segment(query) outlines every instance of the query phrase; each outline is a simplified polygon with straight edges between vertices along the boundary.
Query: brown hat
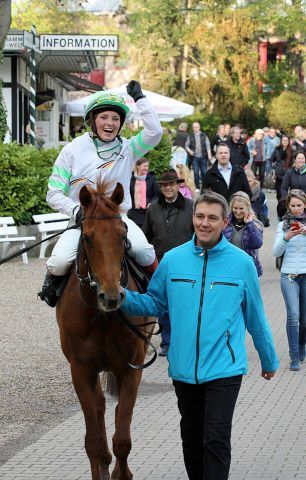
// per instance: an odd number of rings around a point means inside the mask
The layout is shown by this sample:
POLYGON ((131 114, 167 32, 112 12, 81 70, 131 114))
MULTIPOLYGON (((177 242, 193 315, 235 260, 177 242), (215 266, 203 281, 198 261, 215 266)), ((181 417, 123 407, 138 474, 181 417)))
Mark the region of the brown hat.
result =
POLYGON ((169 169, 162 174, 160 180, 158 180, 159 185, 160 184, 167 183, 175 181, 179 183, 183 183, 184 181, 184 179, 180 179, 178 176, 177 172, 173 169, 169 169))

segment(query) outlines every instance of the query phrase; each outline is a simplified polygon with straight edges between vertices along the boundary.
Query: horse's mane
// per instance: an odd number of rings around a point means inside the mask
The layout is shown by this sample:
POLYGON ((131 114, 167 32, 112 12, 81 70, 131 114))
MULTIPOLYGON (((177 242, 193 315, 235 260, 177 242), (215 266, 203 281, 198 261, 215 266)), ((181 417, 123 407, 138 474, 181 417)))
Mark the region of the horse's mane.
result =
POLYGON ((112 216, 118 214, 120 211, 120 206, 116 203, 111 200, 109 191, 111 191, 113 184, 112 182, 98 181, 95 189, 89 186, 86 187, 90 193, 92 198, 92 202, 88 208, 88 213, 93 216, 99 213, 108 216, 112 216))

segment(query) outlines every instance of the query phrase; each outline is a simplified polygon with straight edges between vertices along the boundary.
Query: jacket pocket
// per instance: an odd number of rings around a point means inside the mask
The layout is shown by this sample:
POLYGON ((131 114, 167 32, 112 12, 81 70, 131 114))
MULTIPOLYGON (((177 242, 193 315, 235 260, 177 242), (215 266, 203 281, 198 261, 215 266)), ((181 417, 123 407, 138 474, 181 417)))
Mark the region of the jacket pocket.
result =
POLYGON ((226 341, 227 347, 230 353, 232 358, 232 362, 235 363, 235 355, 233 349, 231 345, 230 340, 231 335, 229 330, 227 330, 226 335, 227 339, 226 341))
POLYGON ((210 289, 214 289, 212 288, 217 285, 224 286, 228 286, 237 287, 240 285, 237 283, 228 282, 216 281, 212 281, 210 284, 210 289))
POLYGON ((194 284, 195 286, 196 280, 183 278, 171 278, 171 282, 176 282, 191 283, 193 288, 194 284))

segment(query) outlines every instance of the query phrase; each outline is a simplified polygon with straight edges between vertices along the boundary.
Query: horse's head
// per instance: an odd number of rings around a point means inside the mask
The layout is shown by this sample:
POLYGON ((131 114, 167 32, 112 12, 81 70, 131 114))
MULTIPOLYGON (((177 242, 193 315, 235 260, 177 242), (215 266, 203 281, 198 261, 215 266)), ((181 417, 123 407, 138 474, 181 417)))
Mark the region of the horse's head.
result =
POLYGON ((124 253, 124 246, 127 232, 125 225, 122 220, 120 214, 119 206, 123 200, 124 195, 123 186, 118 182, 110 198, 105 193, 107 186, 102 184, 97 184, 97 190, 87 186, 82 187, 80 194, 80 202, 84 211, 82 226, 82 240, 88 269, 92 280, 96 283, 97 289, 97 301, 99 310, 110 311, 117 310, 120 306, 123 300, 123 295, 121 291, 120 284, 121 266, 124 253))

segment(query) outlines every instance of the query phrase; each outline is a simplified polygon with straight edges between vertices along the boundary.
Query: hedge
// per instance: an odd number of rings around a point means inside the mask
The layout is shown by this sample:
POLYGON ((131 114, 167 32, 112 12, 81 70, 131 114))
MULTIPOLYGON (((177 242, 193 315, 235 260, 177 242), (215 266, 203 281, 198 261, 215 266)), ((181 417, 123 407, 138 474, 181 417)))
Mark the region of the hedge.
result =
POLYGON ((47 188, 48 179, 52 170, 53 164, 59 152, 59 149, 38 150, 28 145, 20 146, 14 142, 9 144, 4 144, 0 142, 0 170, 1 174, 0 193, 0 216, 13 216, 17 224, 27 224, 32 223, 32 214, 45 213, 51 211, 45 200, 47 188))
MULTIPOLYGON (((0 190, 0 216, 13 216, 17 225, 32 223, 32 214, 48 213, 52 211, 45 201, 48 181, 54 162, 61 148, 46 149, 38 150, 28 145, 19 145, 14 142, 7 144, 0 143, 0 171, 1 175, 0 190)), ((159 145, 148 153, 147 157, 150 162, 150 170, 155 172, 158 177, 168 167, 171 156, 171 143, 168 137, 164 135, 159 145)), ((135 136, 135 131, 131 133, 135 136)))

